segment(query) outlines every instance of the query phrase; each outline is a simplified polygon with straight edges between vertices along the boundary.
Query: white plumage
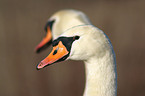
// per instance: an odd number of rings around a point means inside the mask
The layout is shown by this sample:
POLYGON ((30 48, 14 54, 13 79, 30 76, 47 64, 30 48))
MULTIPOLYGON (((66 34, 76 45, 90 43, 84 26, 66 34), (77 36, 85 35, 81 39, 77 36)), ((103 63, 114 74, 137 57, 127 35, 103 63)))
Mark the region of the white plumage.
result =
POLYGON ((52 15, 48 21, 55 20, 55 21, 52 27, 52 33, 53 39, 55 39, 68 29, 74 26, 86 24, 91 24, 89 20, 86 15, 82 12, 77 10, 69 9, 65 9, 67 10, 62 10, 57 12, 53 15, 52 15))
POLYGON ((91 25, 81 25, 79 26, 78 26, 71 28, 68 30, 63 34, 59 37, 64 36, 68 37, 77 36, 75 35, 80 36, 80 39, 77 40, 73 42, 72 47, 70 52, 71 52, 68 58, 74 60, 83 60, 85 64, 86 74, 86 85, 85 89, 84 96, 115 96, 116 94, 116 84, 117 86, 116 77, 116 73, 115 62, 114 53, 111 44, 105 34, 99 29, 91 25))
POLYGON ((48 57, 41 61, 37 67, 39 69, 43 68, 48 65, 54 63, 61 58, 61 62, 63 60, 69 59, 74 60, 83 60, 85 64, 86 76, 86 84, 84 94, 83 96, 116 96, 117 81, 116 74, 117 76, 115 65, 115 58, 112 46, 109 40, 103 32, 103 31, 92 25, 89 24, 91 24, 87 18, 86 15, 79 11, 73 10, 64 10, 58 12, 52 16, 49 20, 55 20, 55 21, 52 27, 52 33, 53 39, 57 39, 53 45, 53 50, 48 57), (67 38, 67 37, 71 37, 73 38, 71 42, 73 41, 72 45, 71 43, 67 45, 66 43, 69 43, 70 41, 67 42, 61 41, 60 37, 67 38), (79 36, 79 39, 75 40, 74 36, 79 36), (69 45, 70 51, 68 48, 69 45), (62 53, 60 52, 64 52, 64 54, 62 53), (62 55, 59 54, 61 53, 62 55))

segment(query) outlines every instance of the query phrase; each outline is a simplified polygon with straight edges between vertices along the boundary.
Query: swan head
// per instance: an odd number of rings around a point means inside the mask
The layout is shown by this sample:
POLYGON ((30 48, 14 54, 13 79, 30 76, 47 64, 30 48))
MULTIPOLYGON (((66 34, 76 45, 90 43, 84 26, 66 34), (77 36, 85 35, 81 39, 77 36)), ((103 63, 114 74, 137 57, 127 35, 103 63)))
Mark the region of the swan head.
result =
POLYGON ((51 53, 43 60, 38 64, 37 69, 40 69, 57 62, 63 61, 68 59, 77 60, 81 60, 85 61, 94 56, 98 56, 98 58, 103 55, 108 46, 106 46, 105 44, 109 45, 106 43, 108 42, 105 36, 102 32, 102 31, 95 27, 91 25, 81 25, 68 29, 67 31, 52 42, 53 49, 51 53))
POLYGON ((40 43, 36 46, 35 50, 37 53, 41 52, 41 50, 45 49, 47 47, 51 44, 52 38, 53 40, 55 39, 59 36, 67 29, 77 25, 86 24, 90 24, 90 22, 87 17, 83 12, 71 9, 64 9, 66 10, 61 10, 52 15, 48 20, 44 28, 46 32, 46 35, 40 43))

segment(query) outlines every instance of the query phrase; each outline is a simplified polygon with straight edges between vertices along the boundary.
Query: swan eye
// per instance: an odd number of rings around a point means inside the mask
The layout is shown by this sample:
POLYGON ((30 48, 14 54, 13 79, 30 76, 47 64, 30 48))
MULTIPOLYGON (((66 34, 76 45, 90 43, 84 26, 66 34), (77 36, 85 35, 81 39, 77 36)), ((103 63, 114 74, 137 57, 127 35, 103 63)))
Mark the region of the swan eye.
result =
POLYGON ((60 47, 57 47, 53 54, 54 56, 56 54, 59 48, 60 47))
POLYGON ((73 40, 77 40, 81 37, 79 36, 75 36, 74 35, 73 40))

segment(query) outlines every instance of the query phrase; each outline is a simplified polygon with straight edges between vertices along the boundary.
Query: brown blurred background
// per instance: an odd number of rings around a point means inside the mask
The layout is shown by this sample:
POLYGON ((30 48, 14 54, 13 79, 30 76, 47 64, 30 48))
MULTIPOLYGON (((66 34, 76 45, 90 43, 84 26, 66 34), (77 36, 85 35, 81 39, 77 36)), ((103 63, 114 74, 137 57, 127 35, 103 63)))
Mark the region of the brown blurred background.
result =
POLYGON ((69 8, 80 10, 87 14, 90 19, 94 25, 103 30, 108 36, 110 38, 116 53, 117 64, 118 78, 118 96, 145 96, 145 32, 145 0, 0 0, 0 96, 82 96, 85 80, 85 75, 83 62, 77 61, 67 61, 55 64, 51 66, 47 67, 42 70, 38 71, 36 70, 36 66, 41 60, 47 56, 52 48, 50 47, 46 50, 39 54, 36 54, 34 51, 35 46, 41 41, 45 34, 44 30, 44 26, 48 18, 54 13, 59 10, 69 8))

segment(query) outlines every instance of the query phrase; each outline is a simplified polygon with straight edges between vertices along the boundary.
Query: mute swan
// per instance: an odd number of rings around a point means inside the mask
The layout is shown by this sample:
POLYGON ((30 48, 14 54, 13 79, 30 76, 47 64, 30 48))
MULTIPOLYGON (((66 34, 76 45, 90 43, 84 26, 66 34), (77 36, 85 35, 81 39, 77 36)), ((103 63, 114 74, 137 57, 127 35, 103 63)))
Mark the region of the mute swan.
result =
POLYGON ((40 52, 44 47, 45 44, 46 46, 48 42, 52 40, 50 39, 54 39, 56 38, 64 32, 65 30, 77 25, 87 24, 91 24, 87 17, 83 12, 71 9, 65 9, 67 10, 62 10, 57 12, 53 15, 52 15, 48 21, 45 26, 45 30, 47 33, 45 38, 43 38, 43 40, 36 46, 35 50, 36 52, 40 52))
POLYGON ((115 58, 112 46, 109 40, 103 32, 99 29, 91 25, 79 25, 81 26, 76 26, 69 29, 64 33, 52 42, 53 49, 51 53, 43 60, 37 65, 37 69, 40 69, 57 62, 62 61, 69 59, 76 60, 83 60, 85 64, 86 76, 86 84, 84 94, 83 96, 116 96, 116 90, 117 86, 116 77, 115 58))

